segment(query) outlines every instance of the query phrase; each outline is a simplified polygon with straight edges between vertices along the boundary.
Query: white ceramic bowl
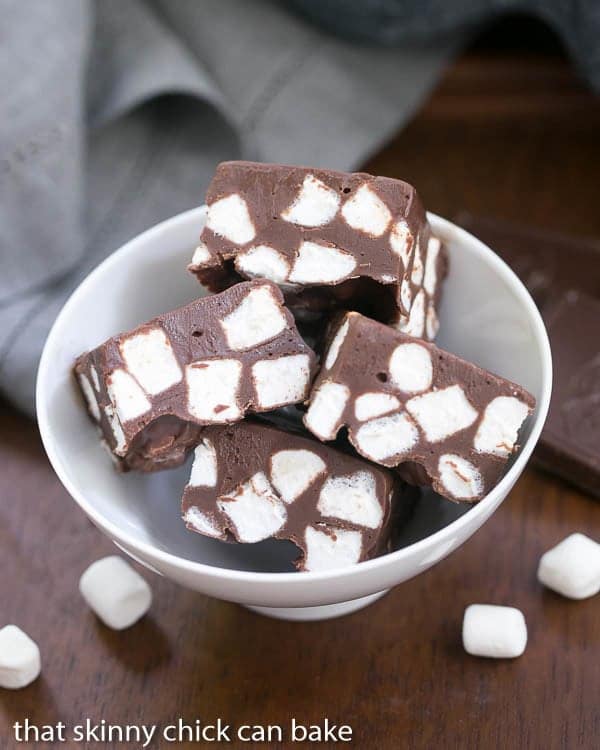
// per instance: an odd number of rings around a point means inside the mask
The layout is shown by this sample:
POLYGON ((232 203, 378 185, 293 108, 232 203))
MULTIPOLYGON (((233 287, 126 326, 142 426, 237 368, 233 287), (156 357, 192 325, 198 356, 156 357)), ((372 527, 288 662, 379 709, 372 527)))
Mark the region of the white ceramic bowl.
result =
POLYGON ((205 209, 201 207, 179 215, 141 234, 105 260, 81 284, 62 309, 48 337, 39 368, 37 387, 37 411, 41 435, 52 465, 67 490, 95 524, 133 558, 178 583, 214 597, 248 605, 267 614, 294 619, 316 619, 346 613, 369 603, 393 586, 420 573, 447 556, 473 534, 500 505, 523 470, 538 439, 547 413, 551 388, 551 355, 544 326, 530 295, 510 269, 485 244, 446 220, 430 215, 433 231, 449 245, 451 268, 445 287, 438 344, 526 387, 537 397, 537 409, 524 430, 522 449, 498 485, 475 507, 454 505, 431 494, 424 499, 401 538, 398 551, 339 571, 316 573, 275 572, 290 553, 285 543, 268 542, 257 545, 228 545, 187 531, 179 517, 179 501, 190 467, 149 475, 117 474, 83 408, 69 373, 76 355, 156 315, 187 302, 203 293, 194 278, 185 270, 204 221, 205 209))

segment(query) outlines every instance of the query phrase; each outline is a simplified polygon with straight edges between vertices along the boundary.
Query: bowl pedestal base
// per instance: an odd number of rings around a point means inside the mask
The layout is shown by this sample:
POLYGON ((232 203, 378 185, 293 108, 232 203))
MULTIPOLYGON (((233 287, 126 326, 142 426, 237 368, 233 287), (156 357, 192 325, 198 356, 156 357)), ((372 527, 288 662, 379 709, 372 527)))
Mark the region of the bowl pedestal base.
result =
POLYGON ((387 594, 389 590, 385 590, 353 600, 327 605, 304 607, 268 607, 244 605, 247 609, 267 617, 291 621, 316 621, 330 619, 351 614, 372 604, 387 594))

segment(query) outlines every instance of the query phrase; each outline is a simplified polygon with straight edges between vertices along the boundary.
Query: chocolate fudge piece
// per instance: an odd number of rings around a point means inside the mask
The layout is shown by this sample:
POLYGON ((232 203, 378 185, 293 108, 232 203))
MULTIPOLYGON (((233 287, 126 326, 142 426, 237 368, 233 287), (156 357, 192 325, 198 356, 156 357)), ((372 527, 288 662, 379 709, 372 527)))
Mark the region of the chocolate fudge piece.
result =
POLYGON ((311 168, 238 161, 220 163, 207 192, 207 221, 189 268, 203 284, 216 292, 244 278, 267 278, 282 286, 289 307, 299 319, 310 319, 337 308, 358 310, 416 336, 434 337, 438 327, 437 312, 442 282, 447 270, 447 252, 438 239, 433 237, 421 202, 414 188, 403 181, 360 173, 345 173, 311 168))
POLYGON ((203 425, 218 423, 231 423, 242 419, 247 412, 262 412, 302 401, 306 398, 315 367, 315 355, 299 336, 291 313, 284 307, 282 294, 276 285, 267 280, 240 283, 219 295, 204 297, 174 311, 161 315, 130 332, 118 335, 77 359, 75 373, 89 410, 119 468, 149 471, 176 466, 183 462, 187 453, 197 442, 203 425))
POLYGON ((304 419, 306 427, 323 441, 333 440, 342 426, 347 426, 349 440, 360 454, 373 461, 389 467, 397 466, 406 480, 421 484, 429 480, 438 493, 452 500, 473 502, 479 500, 496 484, 510 455, 516 450, 518 431, 534 405, 534 398, 522 388, 438 348, 432 344, 411 337, 355 313, 347 313, 334 328, 319 375, 311 391, 310 405, 304 419))
POLYGON ((549 414, 534 457, 538 465, 572 482, 595 496, 600 496, 600 301, 582 292, 572 291, 564 294, 546 314, 546 321, 553 354, 554 370, 553 390, 549 414))
POLYGON ((206 428, 196 449, 189 482, 185 489, 182 502, 182 515, 188 529, 220 540, 253 543, 269 538, 291 540, 302 552, 295 566, 300 570, 315 571, 341 567, 372 558, 389 550, 396 505, 402 505, 408 489, 393 473, 353 456, 345 454, 310 437, 247 419, 236 425, 206 428))

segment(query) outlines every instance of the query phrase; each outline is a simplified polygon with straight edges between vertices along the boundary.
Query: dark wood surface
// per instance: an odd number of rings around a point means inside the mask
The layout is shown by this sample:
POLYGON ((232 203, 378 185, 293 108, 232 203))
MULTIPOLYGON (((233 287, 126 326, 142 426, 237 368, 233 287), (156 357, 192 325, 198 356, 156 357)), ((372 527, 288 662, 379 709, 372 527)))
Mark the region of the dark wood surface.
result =
MULTIPOLYGON (((67 496, 45 458, 35 425, 5 405, 0 407, 0 620, 19 624, 39 642, 43 657, 43 677, 20 692, 0 691, 0 747, 17 748, 10 725, 27 717, 37 725, 63 721, 70 727, 89 718, 117 724, 167 724, 177 718, 257 724, 321 723, 324 719, 353 726, 353 748, 541 748, 600 748, 600 599, 572 603, 542 589, 534 579, 539 554, 576 529, 600 540, 600 505, 561 482, 528 468, 503 506, 469 542, 428 572, 404 584, 370 608, 343 619, 313 624, 294 624, 266 619, 235 605, 206 598, 146 573, 156 596, 150 616, 128 631, 115 633, 100 625, 81 600, 77 588, 79 575, 90 562, 115 550, 67 496), (460 631, 464 607, 473 602, 509 603, 525 611, 531 639, 525 655, 516 661, 493 662, 469 657, 461 649, 460 631)), ((449 217, 464 209, 582 235, 600 236, 599 180, 600 148, 600 106, 555 52, 531 53, 520 50, 483 51, 478 48, 459 59, 414 122, 368 164, 368 170, 405 178, 418 186, 428 208, 449 217)))

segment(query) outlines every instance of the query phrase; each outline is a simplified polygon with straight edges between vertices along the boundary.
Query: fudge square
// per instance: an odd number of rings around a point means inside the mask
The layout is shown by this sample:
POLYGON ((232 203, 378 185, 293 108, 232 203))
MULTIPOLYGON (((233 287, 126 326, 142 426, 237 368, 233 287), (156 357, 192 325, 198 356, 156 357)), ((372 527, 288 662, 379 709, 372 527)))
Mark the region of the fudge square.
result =
POLYGON ((517 448, 518 430, 535 405, 535 399, 520 386, 496 376, 425 341, 415 339, 355 313, 347 313, 334 325, 321 370, 311 392, 310 405, 304 419, 305 426, 322 441, 333 440, 342 426, 347 426, 349 440, 361 455, 384 466, 397 467, 406 480, 421 484, 431 483, 437 492, 448 499, 473 502, 482 498, 497 482, 509 457, 517 448))
POLYGON ((220 163, 207 192, 207 221, 189 268, 208 289, 219 291, 242 279, 267 278, 279 284, 284 291, 287 303, 297 317, 310 317, 339 308, 357 310, 416 336, 434 337, 438 327, 437 312, 442 282, 447 270, 447 252, 438 239, 432 237, 424 209, 414 188, 403 181, 360 173, 347 173, 311 168, 237 161, 220 163))
POLYGON ((306 400, 315 367, 315 355, 298 334, 292 315, 284 306, 281 291, 270 281, 253 281, 239 284, 218 295, 203 297, 183 307, 159 316, 130 332, 118 335, 77 359, 74 370, 89 411, 118 467, 124 470, 132 468, 149 471, 176 466, 184 462, 187 452, 196 444, 203 425, 239 421, 249 412, 262 412, 306 400))
POLYGON ((315 571, 341 567, 372 558, 390 549, 393 528, 412 506, 413 492, 392 472, 318 442, 311 437, 249 419, 235 425, 206 428, 196 449, 191 475, 182 499, 182 515, 188 529, 223 541, 253 543, 269 538, 291 540, 302 554, 295 564, 299 570, 315 571))

